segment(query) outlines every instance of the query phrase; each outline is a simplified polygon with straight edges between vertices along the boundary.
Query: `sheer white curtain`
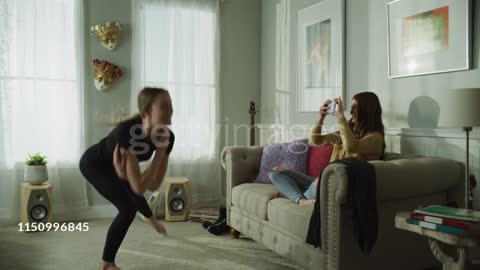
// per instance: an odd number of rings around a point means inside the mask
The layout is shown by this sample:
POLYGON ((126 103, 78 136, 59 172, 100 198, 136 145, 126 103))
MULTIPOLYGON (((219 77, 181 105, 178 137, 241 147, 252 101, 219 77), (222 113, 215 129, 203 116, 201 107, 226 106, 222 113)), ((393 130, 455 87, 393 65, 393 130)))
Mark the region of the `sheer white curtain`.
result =
POLYGON ((218 87, 219 57, 219 2, 215 0, 139 0, 133 2, 133 51, 132 60, 133 88, 131 109, 137 110, 137 93, 145 86, 165 87, 170 92, 173 102, 172 129, 176 136, 175 146, 170 158, 168 176, 187 176, 191 181, 193 202, 218 201, 220 197, 220 168, 218 160, 219 142, 219 91, 218 87))
POLYGON ((54 217, 59 218, 62 212, 67 212, 74 207, 87 205, 86 186, 78 169, 78 161, 84 146, 82 73, 83 67, 83 11, 82 0, 0 0, 0 218, 2 222, 18 223, 20 182, 23 181, 24 163, 29 154, 39 152, 47 156, 49 180, 53 187, 53 203, 54 217))

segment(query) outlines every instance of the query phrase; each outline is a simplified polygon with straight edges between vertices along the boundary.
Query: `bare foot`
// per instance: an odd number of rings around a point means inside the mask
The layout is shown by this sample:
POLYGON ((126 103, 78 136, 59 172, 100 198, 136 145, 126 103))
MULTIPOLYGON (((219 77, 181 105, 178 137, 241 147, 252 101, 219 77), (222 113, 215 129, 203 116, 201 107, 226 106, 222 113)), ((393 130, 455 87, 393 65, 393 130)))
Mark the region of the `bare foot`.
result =
POLYGON ((281 166, 277 166, 272 169, 274 171, 284 171, 287 169, 285 167, 281 166))
POLYGON ((314 180, 314 184, 313 185, 315 189, 317 189, 319 180, 319 177, 318 177, 314 180))
POLYGON ((281 192, 277 192, 274 194, 274 198, 288 198, 286 195, 281 192))
POLYGON ((107 262, 103 261, 101 264, 100 270, 122 270, 113 262, 107 262))
POLYGON ((308 200, 306 199, 300 199, 298 203, 298 204, 303 205, 314 205, 315 203, 315 199, 308 200))

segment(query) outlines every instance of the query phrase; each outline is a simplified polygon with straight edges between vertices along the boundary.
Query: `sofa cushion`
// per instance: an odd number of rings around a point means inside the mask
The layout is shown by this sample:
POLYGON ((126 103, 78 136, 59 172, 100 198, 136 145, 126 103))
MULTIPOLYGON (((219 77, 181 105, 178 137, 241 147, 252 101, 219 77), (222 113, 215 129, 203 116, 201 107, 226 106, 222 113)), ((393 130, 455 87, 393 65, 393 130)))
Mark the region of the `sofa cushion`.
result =
POLYGON ((316 178, 320 176, 323 170, 329 163, 333 150, 333 146, 321 146, 319 147, 315 146, 309 146, 309 151, 307 163, 307 175, 316 178))
POLYGON ((272 183, 269 177, 269 174, 274 167, 278 166, 282 166, 294 171, 305 174, 306 172, 308 152, 309 152, 308 139, 303 139, 281 144, 268 144, 263 147, 263 149, 259 173, 255 181, 257 183, 271 184, 272 183))
POLYGON ((270 222, 274 225, 299 237, 302 241, 306 240, 310 220, 314 207, 313 205, 300 205, 291 201, 291 200, 283 198, 277 198, 269 201, 267 211, 267 217, 270 222))
POLYGON ((232 189, 232 204, 237 207, 243 211, 248 213, 263 220, 267 220, 267 205, 270 199, 273 198, 274 194, 278 191, 275 186, 266 184, 247 183, 236 186, 232 189))

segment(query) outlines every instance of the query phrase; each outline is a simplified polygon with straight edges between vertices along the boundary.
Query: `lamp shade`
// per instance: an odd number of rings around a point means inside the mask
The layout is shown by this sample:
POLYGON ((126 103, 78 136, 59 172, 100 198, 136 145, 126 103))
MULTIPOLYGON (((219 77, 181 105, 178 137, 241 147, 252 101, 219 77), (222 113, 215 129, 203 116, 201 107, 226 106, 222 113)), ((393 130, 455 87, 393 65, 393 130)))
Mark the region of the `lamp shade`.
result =
POLYGON ((480 88, 463 88, 461 89, 453 89, 449 91, 442 97, 440 107, 441 105, 438 127, 476 127, 480 126, 480 88))

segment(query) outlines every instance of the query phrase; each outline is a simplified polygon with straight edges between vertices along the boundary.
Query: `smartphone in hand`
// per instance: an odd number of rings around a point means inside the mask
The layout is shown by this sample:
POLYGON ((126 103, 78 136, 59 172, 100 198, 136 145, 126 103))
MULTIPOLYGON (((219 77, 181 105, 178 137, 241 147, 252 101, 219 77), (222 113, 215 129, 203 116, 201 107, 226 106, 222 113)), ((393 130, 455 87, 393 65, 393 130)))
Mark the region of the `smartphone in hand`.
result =
POLYGON ((330 102, 330 106, 329 108, 326 112, 330 114, 333 114, 335 112, 337 103, 336 102, 332 100, 331 104, 330 102))

